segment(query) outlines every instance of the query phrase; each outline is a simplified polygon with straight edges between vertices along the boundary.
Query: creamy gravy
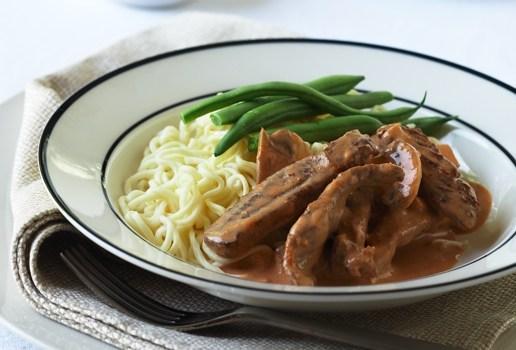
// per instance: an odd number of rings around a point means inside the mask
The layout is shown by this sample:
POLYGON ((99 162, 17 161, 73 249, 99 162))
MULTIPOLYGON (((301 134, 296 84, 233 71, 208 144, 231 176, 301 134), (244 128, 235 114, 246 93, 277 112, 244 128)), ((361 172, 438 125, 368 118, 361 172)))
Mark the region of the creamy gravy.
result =
MULTIPOLYGON (((324 257, 314 270, 314 273, 317 277, 317 285, 322 286, 373 284, 406 280, 435 274, 452 268, 457 262, 463 251, 462 245, 453 238, 456 233, 465 233, 452 229, 448 220, 436 216, 435 225, 428 231, 433 234, 424 234, 406 245, 397 249, 393 259, 390 273, 373 281, 367 280, 337 280, 332 274, 324 257)), ((261 282, 284 284, 291 284, 290 279, 282 268, 282 248, 273 249, 268 247, 263 249, 237 262, 223 266, 222 270, 227 273, 245 279, 261 282)), ((472 231, 481 226, 488 217, 491 207, 491 196, 488 190, 480 184, 471 182, 480 204, 480 209, 476 226, 472 231)))

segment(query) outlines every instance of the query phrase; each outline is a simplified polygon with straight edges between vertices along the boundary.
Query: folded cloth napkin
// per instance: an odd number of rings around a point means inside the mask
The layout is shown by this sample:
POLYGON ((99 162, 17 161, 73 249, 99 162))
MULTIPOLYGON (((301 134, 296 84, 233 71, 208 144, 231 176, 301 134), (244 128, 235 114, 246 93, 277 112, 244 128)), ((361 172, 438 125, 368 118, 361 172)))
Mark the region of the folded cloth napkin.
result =
MULTIPOLYGON (((342 349, 342 345, 302 336, 286 331, 248 324, 227 325, 193 334, 179 332, 141 322, 106 305, 82 285, 60 260, 58 251, 80 236, 58 211, 46 191, 39 175, 37 161, 37 146, 41 132, 48 118, 66 98, 79 88, 95 78, 129 62, 162 52, 212 42, 244 38, 270 37, 290 34, 279 29, 232 17, 201 14, 179 15, 168 25, 142 33, 119 43, 98 54, 62 71, 37 80, 27 87, 24 113, 14 169, 11 198, 14 222, 14 239, 12 249, 12 267, 18 284, 24 296, 37 311, 54 320, 120 348, 213 349, 342 349)), ((344 326, 349 323, 369 328, 461 347, 468 349, 490 349, 498 337, 515 322, 516 308, 516 276, 509 277, 412 305, 378 312, 338 314, 307 314, 303 316, 322 319, 344 326)), ((99 255, 118 274, 143 292, 166 304, 194 310, 210 310, 224 308, 231 304, 184 285, 147 272, 106 254, 99 255)))

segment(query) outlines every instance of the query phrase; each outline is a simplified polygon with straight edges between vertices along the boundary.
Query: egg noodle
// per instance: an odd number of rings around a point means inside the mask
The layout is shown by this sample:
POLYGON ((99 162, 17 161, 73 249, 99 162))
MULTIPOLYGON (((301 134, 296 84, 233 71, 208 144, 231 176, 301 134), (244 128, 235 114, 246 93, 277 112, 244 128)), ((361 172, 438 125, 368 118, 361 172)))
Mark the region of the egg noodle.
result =
POLYGON ((216 145, 230 126, 214 126, 208 116, 203 116, 188 124, 180 123, 178 127, 168 126, 163 129, 149 142, 137 171, 127 179, 124 185, 124 195, 119 198, 118 203, 125 220, 134 230, 146 239, 163 250, 186 261, 200 265, 211 270, 220 271, 219 266, 227 261, 215 255, 203 243, 203 232, 232 205, 253 188, 256 182, 256 170, 255 155, 248 152, 246 140, 240 141, 219 157, 212 156, 216 145))

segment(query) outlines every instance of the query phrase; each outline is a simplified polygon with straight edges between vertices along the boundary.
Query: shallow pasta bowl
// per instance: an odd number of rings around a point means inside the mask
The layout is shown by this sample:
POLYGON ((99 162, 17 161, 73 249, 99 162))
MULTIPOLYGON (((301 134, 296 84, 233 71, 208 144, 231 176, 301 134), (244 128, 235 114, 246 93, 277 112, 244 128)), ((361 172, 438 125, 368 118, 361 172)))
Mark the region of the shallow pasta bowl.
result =
POLYGON ((238 302, 277 308, 329 310, 362 310, 405 304, 501 277, 516 270, 516 164, 513 153, 516 148, 516 142, 508 126, 516 113, 516 93, 514 88, 485 75, 443 60, 403 50, 360 43, 306 39, 275 39, 270 40, 227 42, 167 53, 136 62, 105 75, 84 87, 63 104, 51 118, 43 133, 39 151, 41 173, 48 190, 63 214, 76 228, 95 243, 126 261, 163 276, 183 282, 217 296, 238 302), (465 237, 469 242, 467 250, 455 268, 435 275, 401 282, 362 286, 322 287, 304 287, 261 283, 244 280, 191 265, 161 251, 137 235, 122 221, 115 201, 122 193, 122 182, 136 169, 146 145, 153 135, 167 124, 178 124, 178 113, 185 105, 205 96, 241 85, 271 80, 306 81, 323 75, 344 73, 365 75, 367 80, 359 86, 366 90, 391 90, 404 104, 417 102, 426 90, 429 94, 423 114, 459 114, 461 119, 453 122, 444 136, 445 142, 450 143, 462 161, 491 191, 495 208, 487 224, 479 231, 465 237))

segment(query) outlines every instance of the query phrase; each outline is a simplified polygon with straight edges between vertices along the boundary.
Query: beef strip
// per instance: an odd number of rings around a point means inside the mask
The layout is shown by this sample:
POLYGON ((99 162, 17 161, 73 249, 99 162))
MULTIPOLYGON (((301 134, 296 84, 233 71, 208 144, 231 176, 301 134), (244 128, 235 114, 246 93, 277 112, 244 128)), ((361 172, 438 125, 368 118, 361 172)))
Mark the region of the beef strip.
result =
POLYGON ((391 270, 391 263, 397 248, 406 245, 431 227, 434 217, 424 201, 418 198, 412 204, 412 205, 406 209, 392 208, 380 221, 377 225, 375 230, 370 233, 368 244, 376 249, 374 256, 376 275, 371 277, 380 277, 391 270))
POLYGON ((374 261, 374 255, 375 251, 374 247, 368 246, 361 246, 354 241, 350 239, 349 234, 342 230, 335 236, 330 257, 330 268, 335 277, 344 282, 349 279, 362 279, 366 276, 374 276, 376 271, 374 261))
POLYGON ((329 236, 337 230, 343 214, 347 210, 346 203, 349 197, 354 191, 372 188, 378 188, 384 191, 403 179, 403 170, 398 166, 391 164, 370 164, 362 166, 357 166, 340 173, 324 190, 318 199, 309 204, 305 211, 291 228, 287 237, 283 262, 284 269, 291 276, 293 284, 304 285, 313 285, 315 281, 312 271, 313 267, 318 261, 322 253, 323 247, 329 236))
POLYGON ((350 277, 362 282, 371 282, 391 272, 391 263, 397 249, 409 243, 432 226, 433 216, 427 206, 420 198, 416 198, 409 208, 391 208, 377 224, 375 229, 369 233, 366 248, 361 248, 352 241, 344 234, 339 234, 335 239, 331 259, 332 270, 340 279, 345 280, 350 277))
POLYGON ((205 231, 204 240, 205 244, 221 257, 234 258, 240 256, 251 248, 260 243, 271 233, 293 222, 301 214, 308 204, 318 196, 324 188, 340 171, 355 166, 367 163, 377 152, 375 145, 367 135, 363 135, 356 131, 352 131, 330 143, 325 151, 319 155, 304 158, 280 170, 266 179, 255 187, 252 191, 242 198, 205 231))
MULTIPOLYGON (((351 238, 354 243, 359 247, 363 247, 366 241, 368 226, 371 215, 372 207, 374 199, 373 192, 366 189, 364 189, 359 193, 354 193, 350 198, 347 204, 350 209, 351 213, 349 216, 350 227, 353 234, 351 238)), ((341 228, 346 226, 344 222, 347 218, 343 217, 341 220, 341 228)))
POLYGON ((370 222, 373 203, 374 199, 372 191, 366 189, 362 189, 359 193, 355 192, 350 198, 347 204, 350 210, 350 214, 343 216, 337 233, 333 241, 332 248, 330 255, 330 267, 332 274, 337 275, 340 280, 346 280, 348 274, 352 277, 359 277, 364 274, 370 274, 370 272, 357 269, 355 270, 351 267, 362 267, 373 266, 367 261, 372 259, 373 250, 369 247, 365 246, 368 228, 370 222))
POLYGON ((387 144, 395 140, 402 140, 413 146, 420 153, 423 173, 421 182, 423 194, 432 206, 453 220, 455 226, 462 230, 467 230, 473 228, 476 224, 479 208, 479 204, 474 190, 466 181, 460 178, 460 174, 457 168, 453 163, 440 153, 436 145, 419 129, 406 127, 399 124, 394 124, 381 127, 378 131, 376 136, 380 143, 387 144))
POLYGON ((257 154, 257 183, 261 182, 265 179, 279 170, 293 163, 310 155, 310 147, 297 134, 286 129, 281 129, 270 135, 263 129, 260 132, 259 146, 257 154))

